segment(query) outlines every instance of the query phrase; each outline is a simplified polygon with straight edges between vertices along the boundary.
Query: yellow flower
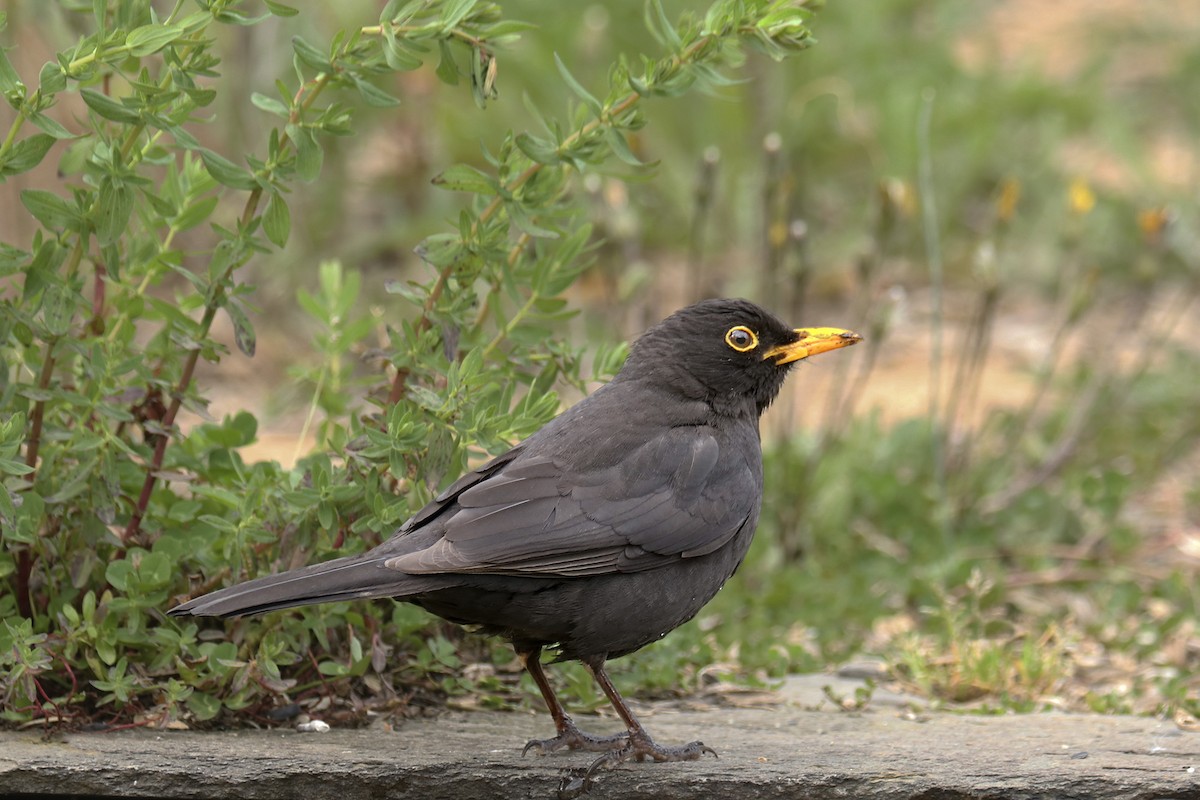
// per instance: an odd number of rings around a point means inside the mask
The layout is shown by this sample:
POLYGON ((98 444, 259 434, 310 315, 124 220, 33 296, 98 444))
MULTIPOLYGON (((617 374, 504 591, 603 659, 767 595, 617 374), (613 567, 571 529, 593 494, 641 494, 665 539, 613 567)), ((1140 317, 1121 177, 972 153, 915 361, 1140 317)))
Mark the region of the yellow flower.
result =
POLYGON ((1068 193, 1070 210, 1080 216, 1086 215, 1094 208, 1096 200, 1095 196, 1087 182, 1082 178, 1077 178, 1072 181, 1068 193))

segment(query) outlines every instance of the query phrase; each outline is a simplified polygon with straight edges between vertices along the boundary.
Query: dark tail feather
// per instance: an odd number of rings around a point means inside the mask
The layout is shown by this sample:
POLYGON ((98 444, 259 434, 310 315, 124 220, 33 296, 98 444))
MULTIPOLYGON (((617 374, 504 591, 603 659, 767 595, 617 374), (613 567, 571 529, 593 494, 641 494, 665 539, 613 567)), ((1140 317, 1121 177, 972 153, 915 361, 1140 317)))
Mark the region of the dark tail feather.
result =
POLYGON ((384 567, 385 556, 365 558, 358 556, 338 559, 274 575, 266 576, 207 594, 172 608, 168 613, 174 616, 213 616, 224 617, 258 613, 297 606, 352 599, 402 596, 436 587, 430 579, 411 576, 384 567))

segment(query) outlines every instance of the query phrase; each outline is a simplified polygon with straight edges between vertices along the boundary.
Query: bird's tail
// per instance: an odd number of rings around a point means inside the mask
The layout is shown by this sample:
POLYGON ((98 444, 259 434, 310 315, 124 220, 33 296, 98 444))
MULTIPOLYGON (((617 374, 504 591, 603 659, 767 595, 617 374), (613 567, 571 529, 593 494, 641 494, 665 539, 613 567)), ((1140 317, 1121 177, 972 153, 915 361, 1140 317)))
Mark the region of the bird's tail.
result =
POLYGON ((304 605, 353 599, 406 596, 436 587, 434 580, 400 573, 385 566, 386 556, 364 554, 330 561, 274 575, 266 576, 210 593, 170 609, 169 614, 175 616, 214 616, 223 617, 251 614, 304 605))

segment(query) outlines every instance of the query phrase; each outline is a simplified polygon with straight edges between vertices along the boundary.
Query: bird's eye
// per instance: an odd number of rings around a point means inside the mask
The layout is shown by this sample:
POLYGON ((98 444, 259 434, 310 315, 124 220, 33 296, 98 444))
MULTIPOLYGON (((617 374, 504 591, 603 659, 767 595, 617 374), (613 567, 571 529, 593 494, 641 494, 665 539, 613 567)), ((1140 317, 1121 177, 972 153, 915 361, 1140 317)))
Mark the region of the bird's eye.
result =
POLYGON ((753 331, 744 326, 735 326, 727 331, 725 335, 725 341, 728 346, 738 352, 747 352, 758 346, 758 337, 753 331))

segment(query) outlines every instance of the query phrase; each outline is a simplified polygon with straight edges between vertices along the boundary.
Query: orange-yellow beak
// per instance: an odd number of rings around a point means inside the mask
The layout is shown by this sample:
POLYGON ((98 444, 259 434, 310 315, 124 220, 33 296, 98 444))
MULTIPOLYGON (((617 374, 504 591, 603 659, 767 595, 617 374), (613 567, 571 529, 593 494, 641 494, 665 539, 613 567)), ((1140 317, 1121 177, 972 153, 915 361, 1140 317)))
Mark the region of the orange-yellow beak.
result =
POLYGON ((810 357, 825 352, 853 345, 863 340, 861 335, 841 328, 802 328, 794 330, 799 337, 796 342, 772 348, 764 353, 763 359, 775 359, 775 365, 780 366, 810 357))

